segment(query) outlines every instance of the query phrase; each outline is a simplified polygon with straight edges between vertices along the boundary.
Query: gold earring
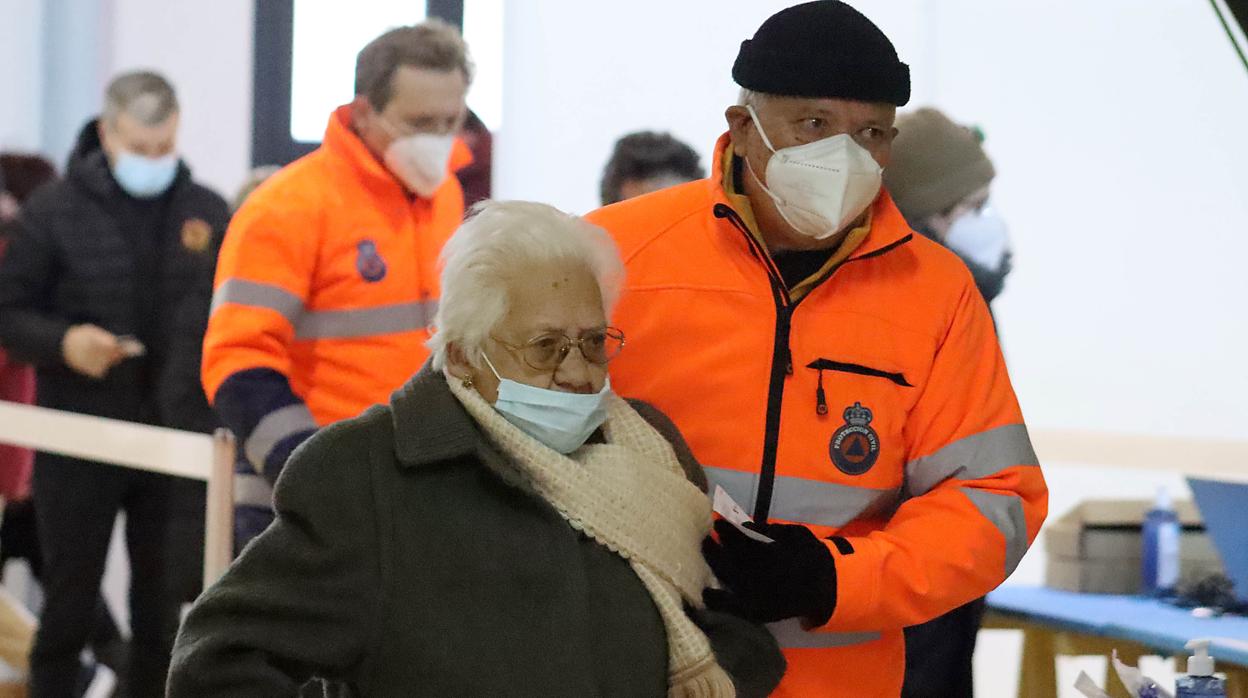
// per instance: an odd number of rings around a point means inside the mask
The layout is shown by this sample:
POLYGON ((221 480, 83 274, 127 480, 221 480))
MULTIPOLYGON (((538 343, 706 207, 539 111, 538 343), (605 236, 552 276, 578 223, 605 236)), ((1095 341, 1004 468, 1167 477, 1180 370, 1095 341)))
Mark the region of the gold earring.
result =
POLYGON ((469 389, 474 388, 474 383, 473 379, 470 375, 466 375, 461 379, 461 383, 464 388, 469 389))

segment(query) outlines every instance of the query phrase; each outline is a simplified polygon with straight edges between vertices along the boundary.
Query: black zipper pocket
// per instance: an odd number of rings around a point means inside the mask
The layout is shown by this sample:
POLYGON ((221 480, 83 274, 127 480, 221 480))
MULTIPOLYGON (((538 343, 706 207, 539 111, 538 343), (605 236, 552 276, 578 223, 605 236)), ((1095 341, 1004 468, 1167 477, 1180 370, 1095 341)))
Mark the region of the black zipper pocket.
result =
POLYGON ((818 382, 816 392, 816 414, 821 415, 826 415, 828 411, 826 396, 823 386, 823 374, 825 370, 886 379, 902 387, 914 387, 906 379, 904 374, 884 371, 859 364, 835 361, 824 358, 820 358, 806 365, 807 367, 818 371, 818 382))

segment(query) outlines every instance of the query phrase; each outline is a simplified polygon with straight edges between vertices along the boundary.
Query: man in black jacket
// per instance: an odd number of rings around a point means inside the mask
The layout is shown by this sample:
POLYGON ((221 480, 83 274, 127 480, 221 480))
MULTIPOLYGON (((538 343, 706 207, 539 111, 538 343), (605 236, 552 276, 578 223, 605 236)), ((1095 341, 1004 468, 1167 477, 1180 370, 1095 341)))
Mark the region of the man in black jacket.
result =
MULTIPOLYGON (((75 412, 194 431, 211 431, 216 422, 199 385, 200 345, 208 315, 215 258, 228 220, 228 206, 221 197, 191 180, 190 172, 175 153, 179 113, 174 89, 159 74, 138 71, 117 77, 107 89, 103 116, 83 129, 64 178, 37 191, 26 204, 0 269, 0 340, 13 356, 38 367, 38 405, 75 412)), ((203 483, 44 453, 37 455, 33 482, 45 565, 45 604, 31 657, 31 697, 77 696, 80 672, 79 655, 86 643, 115 517, 124 509, 132 576, 131 615, 133 646, 129 669, 129 696, 161 696, 181 604, 200 585, 198 557, 202 547, 203 483)))

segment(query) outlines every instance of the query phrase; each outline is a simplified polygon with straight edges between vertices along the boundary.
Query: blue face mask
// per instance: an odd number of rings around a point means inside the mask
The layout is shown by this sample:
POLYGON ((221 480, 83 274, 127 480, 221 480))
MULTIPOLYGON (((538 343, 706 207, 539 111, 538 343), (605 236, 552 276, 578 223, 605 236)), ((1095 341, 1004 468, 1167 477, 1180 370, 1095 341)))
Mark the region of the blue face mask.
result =
POLYGON ((605 381, 602 390, 594 394, 580 394, 540 388, 502 378, 486 356, 485 361, 499 380, 498 397, 494 406, 508 421, 529 435, 558 452, 568 454, 580 447, 606 421, 606 397, 611 393, 609 380, 605 381))
POLYGON ((138 198, 153 198, 165 192, 171 185, 176 177, 178 166, 177 155, 171 154, 158 158, 150 158, 123 151, 117 158, 112 168, 113 176, 121 187, 132 196, 138 198))

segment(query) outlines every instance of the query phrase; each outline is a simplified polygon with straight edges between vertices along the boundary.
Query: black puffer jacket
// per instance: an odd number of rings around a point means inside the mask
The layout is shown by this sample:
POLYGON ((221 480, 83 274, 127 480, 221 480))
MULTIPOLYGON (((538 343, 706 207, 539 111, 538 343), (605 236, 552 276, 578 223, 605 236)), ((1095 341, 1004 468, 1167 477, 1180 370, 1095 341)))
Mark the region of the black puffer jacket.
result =
POLYGON ((94 120, 84 128, 68 165, 66 178, 37 190, 25 204, 0 269, 0 341, 14 357, 35 364, 38 370, 38 402, 41 406, 196 431, 211 431, 217 423, 200 387, 199 368, 202 339, 206 327, 216 257, 229 217, 228 205, 219 195, 192 181, 189 170, 182 164, 171 188, 154 202, 132 199, 114 180, 100 145, 94 120), (71 325, 93 323, 115 334, 136 336, 146 345, 146 356, 124 360, 101 381, 86 378, 64 365, 60 343, 71 325))

